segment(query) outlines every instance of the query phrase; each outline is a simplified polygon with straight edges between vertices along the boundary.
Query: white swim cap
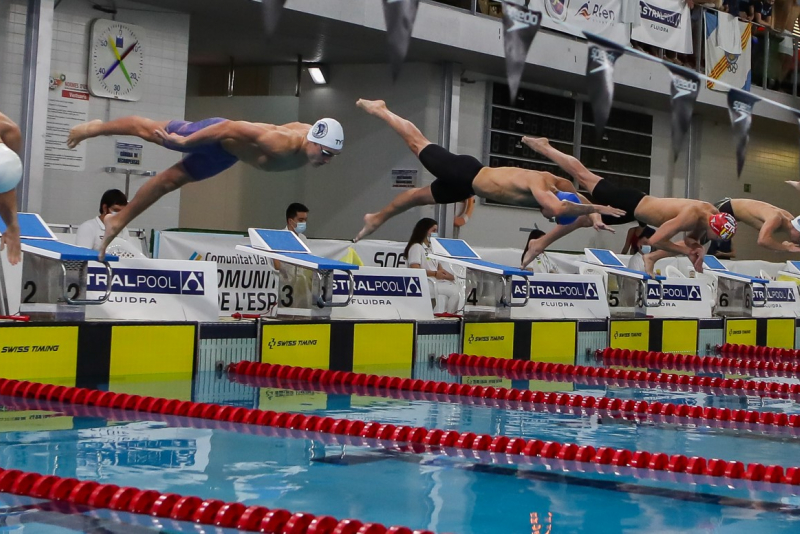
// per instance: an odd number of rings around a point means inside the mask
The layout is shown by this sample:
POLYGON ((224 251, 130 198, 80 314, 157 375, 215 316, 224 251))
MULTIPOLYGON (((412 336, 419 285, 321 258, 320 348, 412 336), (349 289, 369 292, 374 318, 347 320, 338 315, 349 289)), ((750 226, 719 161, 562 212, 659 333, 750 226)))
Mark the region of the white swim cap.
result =
POLYGON ((319 120, 312 126, 307 135, 308 140, 334 150, 342 150, 344 138, 343 129, 341 125, 337 120, 330 118, 324 118, 319 120))
POLYGON ((4 144, 0 142, 0 193, 4 193, 14 189, 21 180, 23 167, 20 159, 18 155, 4 144))
POLYGON ((800 216, 797 217, 791 220, 791 223, 794 228, 799 232, 800 232, 800 216))

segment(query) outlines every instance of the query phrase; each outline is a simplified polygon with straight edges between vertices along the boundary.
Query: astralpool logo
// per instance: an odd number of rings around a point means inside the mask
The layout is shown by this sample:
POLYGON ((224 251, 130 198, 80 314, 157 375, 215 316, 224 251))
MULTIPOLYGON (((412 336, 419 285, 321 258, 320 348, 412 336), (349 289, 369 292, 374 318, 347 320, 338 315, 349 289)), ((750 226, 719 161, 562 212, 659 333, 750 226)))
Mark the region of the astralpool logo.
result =
MULTIPOLYGON (((663 300, 672 301, 677 301, 698 302, 702 300, 700 287, 695 285, 665 285, 663 287, 663 300)), ((652 284, 648 286, 648 299, 657 299, 661 297, 661 292, 658 285, 652 284)))
POLYGON ((317 339, 276 340, 274 337, 267 343, 269 349, 272 350, 276 348, 296 347, 301 346, 316 346, 318 341, 317 339))
MULTIPOLYGON (((795 298, 794 293, 791 288, 777 288, 767 287, 768 295, 768 302, 795 302, 795 298)), ((754 287, 753 292, 754 301, 764 301, 764 290, 760 287, 754 287)))
MULTIPOLYGON (((204 271, 177 271, 117 268, 113 272, 111 283, 113 292, 156 294, 193 295, 204 295, 204 271)), ((108 276, 105 269, 90 267, 88 272, 87 291, 105 291, 108 284, 108 276)))
POLYGON ((641 2, 641 18, 677 29, 681 23, 681 13, 657 7, 645 2, 641 2))
POLYGON ((528 285, 529 296, 533 299, 552 300, 599 300, 599 296, 595 282, 549 282, 532 280, 527 284, 525 282, 517 281, 513 283, 513 298, 525 298, 525 284, 528 285))
MULTIPOLYGON (((388 297, 423 297, 420 277, 412 276, 386 276, 354 275, 353 296, 388 297)), ((334 295, 347 295, 349 291, 349 277, 337 274, 334 278, 334 286, 333 291, 334 295)))

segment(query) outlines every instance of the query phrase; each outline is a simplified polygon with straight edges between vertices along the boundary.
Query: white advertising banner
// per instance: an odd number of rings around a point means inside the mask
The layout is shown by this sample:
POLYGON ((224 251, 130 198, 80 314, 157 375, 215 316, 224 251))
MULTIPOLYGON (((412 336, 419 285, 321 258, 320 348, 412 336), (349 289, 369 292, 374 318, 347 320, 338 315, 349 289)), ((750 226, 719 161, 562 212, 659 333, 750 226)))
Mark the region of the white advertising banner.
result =
POLYGON ((648 316, 664 318, 711 318, 714 301, 709 288, 707 284, 698 279, 667 278, 660 287, 656 282, 648 282, 648 302, 658 302, 663 287, 663 300, 661 306, 647 306, 647 312, 648 316))
MULTIPOLYGON (((767 284, 767 290, 768 298, 764 307, 753 307, 752 315, 755 317, 787 317, 792 318, 800 316, 800 299, 798 296, 798 286, 794 282, 788 281, 772 281, 767 284)), ((763 287, 759 285, 754 285, 754 299, 756 302, 763 301, 763 287)))
MULTIPOLYGON (((112 292, 108 301, 101 305, 86 306, 86 319, 158 320, 165 321, 216 321, 219 317, 217 305, 216 265, 211 262, 141 259, 123 259, 112 264, 112 292)), ((87 283, 87 299, 97 299, 103 295, 108 284, 107 270, 99 264, 92 262, 88 266, 87 283)))
POLYGON ((542 19, 542 27, 582 37, 581 31, 585 30, 605 37, 619 44, 626 45, 630 44, 630 25, 622 22, 621 10, 622 6, 621 0, 532 0, 529 5, 529 9, 547 14, 542 19), (565 22, 568 26, 561 24, 565 22))
POLYGON ((55 72, 51 75, 49 88, 45 140, 44 168, 80 172, 85 170, 86 150, 87 143, 82 143, 71 150, 66 143, 70 129, 77 125, 88 121, 90 96, 87 85, 87 73, 55 72))
POLYGON ((639 0, 640 24, 632 28, 631 39, 640 42, 684 54, 693 54, 690 13, 690 9, 685 0, 639 0))
MULTIPOLYGON (((601 276, 589 275, 547 274, 537 274, 529 278, 529 300, 526 306, 511 308, 512 319, 601 319, 610 317, 605 287, 601 276)), ((515 280, 512 285, 513 301, 517 303, 524 299, 525 283, 520 280, 515 280)))
POLYGON ((278 296, 278 277, 264 257, 237 251, 235 245, 250 245, 247 236, 216 234, 172 232, 159 232, 157 239, 156 257, 166 259, 203 260, 216 263, 216 278, 218 289, 218 312, 220 316, 229 316, 235 313, 250 314, 265 314, 276 305, 278 296))
MULTIPOLYGON (((347 307, 332 308, 331 318, 346 319, 434 320, 429 288, 425 271, 421 269, 400 269, 376 267, 362 267, 354 273, 353 298, 347 307)), ((334 302, 342 302, 348 296, 350 283, 349 277, 343 274, 334 274, 334 302)))

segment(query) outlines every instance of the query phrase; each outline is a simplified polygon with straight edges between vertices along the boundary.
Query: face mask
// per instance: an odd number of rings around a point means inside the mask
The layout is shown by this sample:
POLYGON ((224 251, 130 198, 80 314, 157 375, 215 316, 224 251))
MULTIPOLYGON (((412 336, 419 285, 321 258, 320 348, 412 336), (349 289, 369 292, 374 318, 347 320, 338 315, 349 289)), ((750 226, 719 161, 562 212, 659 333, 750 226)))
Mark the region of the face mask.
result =
POLYGON ((648 254, 652 251, 652 247, 649 245, 642 245, 640 248, 642 254, 648 254))
POLYGON ((299 222, 296 224, 295 231, 299 234, 304 234, 304 231, 305 233, 307 227, 307 223, 305 222, 299 222))
POLYGON ((436 232, 431 232, 433 233, 429 234, 429 239, 432 238, 436 238, 438 237, 438 233, 436 232))

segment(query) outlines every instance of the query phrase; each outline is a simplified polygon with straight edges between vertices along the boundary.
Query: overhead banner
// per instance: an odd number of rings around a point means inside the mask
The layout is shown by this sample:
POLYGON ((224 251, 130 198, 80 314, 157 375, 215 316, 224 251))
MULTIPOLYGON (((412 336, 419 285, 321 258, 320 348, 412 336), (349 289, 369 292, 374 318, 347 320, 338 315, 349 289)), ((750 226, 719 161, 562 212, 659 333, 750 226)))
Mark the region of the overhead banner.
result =
POLYGON ((698 96, 700 87, 700 78, 692 71, 675 65, 665 64, 672 76, 671 91, 671 129, 673 160, 677 160, 684 138, 690 127, 694 106, 698 96))
MULTIPOLYGON (((719 18, 715 12, 706 9, 705 14, 705 22, 706 76, 749 92, 751 83, 751 28, 750 23, 736 20, 733 24, 738 24, 741 37, 741 54, 734 54, 728 53, 718 44, 719 26, 719 18)), ((709 81, 706 86, 710 89, 720 91, 727 91, 727 88, 709 81)))
POLYGON ((693 54, 690 9, 685 0, 639 0, 640 16, 640 23, 632 28, 631 38, 636 41, 683 54, 693 54))
POLYGON ((511 308, 512 319, 604 319, 609 317, 609 308, 602 276, 590 275, 538 274, 528 279, 528 284, 519 280, 514 281, 512 287, 512 298, 517 302, 524 299, 527 284, 529 291, 529 300, 526 306, 511 308))
POLYGON ((510 93, 510 101, 515 101, 521 79, 530 47, 542 21, 541 12, 536 12, 520 5, 516 5, 508 0, 504 0, 502 4, 503 8, 504 44, 506 70, 510 93))
POLYGON ((389 44, 393 79, 396 80, 399 74, 407 53, 410 42, 417 13, 419 0, 383 0, 383 8, 389 44))
POLYGON ((277 29, 280 20, 281 12, 285 4, 286 0, 262 0, 262 13, 265 33, 268 40, 271 39, 277 29))
MULTIPOLYGON (((86 319, 96 319, 156 320, 167 321, 218 321, 216 271, 215 264, 210 262, 121 258, 114 264, 111 282, 112 292, 107 302, 101 305, 86 306, 86 319)), ((90 263, 87 276, 87 298, 96 299, 102 296, 109 283, 107 270, 95 263, 90 263)))
POLYGON ((746 154, 746 148, 749 141, 749 133, 752 121, 752 113, 754 105, 760 98, 750 93, 735 89, 731 89, 728 93, 727 98, 730 118, 732 127, 735 146, 736 150, 737 176, 740 176, 745 162, 746 154))
POLYGON ((604 130, 612 108, 614 87, 613 72, 616 60, 622 55, 622 51, 608 48, 594 44, 589 44, 586 72, 588 89, 588 94, 592 109, 593 121, 597 138, 600 138, 604 130))
MULTIPOLYGON (((622 12, 623 8, 621 0, 532 0, 526 4, 528 9, 546 14, 542 22, 543 27, 583 38, 583 30, 605 37, 621 45, 630 45, 630 25, 624 23, 622 12)), ((518 0, 515 4, 523 4, 523 0, 518 0)))
MULTIPOLYGON (((339 319, 422 320, 433 320, 430 290, 425 271, 421 269, 399 269, 375 267, 363 267, 354 273, 354 284, 352 300, 348 306, 332 309, 331 317, 339 319)), ((350 283, 349 276, 336 274, 334 278, 334 302, 342 302, 349 293, 350 283)))

